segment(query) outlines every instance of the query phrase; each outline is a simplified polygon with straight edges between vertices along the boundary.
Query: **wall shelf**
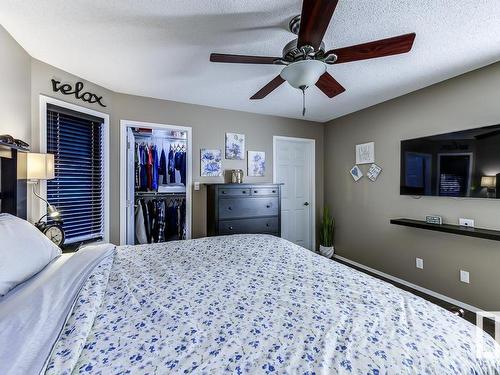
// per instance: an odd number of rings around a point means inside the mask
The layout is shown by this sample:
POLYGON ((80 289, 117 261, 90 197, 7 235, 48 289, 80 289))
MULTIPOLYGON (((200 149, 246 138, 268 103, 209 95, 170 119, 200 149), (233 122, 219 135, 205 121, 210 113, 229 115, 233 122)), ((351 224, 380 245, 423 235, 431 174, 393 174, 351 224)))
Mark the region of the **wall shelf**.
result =
POLYGON ((459 235, 486 239, 491 240, 500 241, 500 231, 481 228, 462 227, 462 226, 447 224, 430 224, 424 221, 402 218, 400 219, 391 219, 390 222, 392 224, 399 225, 416 228, 436 231, 459 235))

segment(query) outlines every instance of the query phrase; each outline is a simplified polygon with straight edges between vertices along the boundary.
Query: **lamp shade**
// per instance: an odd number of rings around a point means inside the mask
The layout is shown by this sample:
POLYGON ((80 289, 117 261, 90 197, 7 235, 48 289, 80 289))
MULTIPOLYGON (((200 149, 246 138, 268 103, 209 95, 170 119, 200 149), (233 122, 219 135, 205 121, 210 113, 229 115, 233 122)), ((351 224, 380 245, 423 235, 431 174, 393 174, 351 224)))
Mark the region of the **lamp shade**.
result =
POLYGON ((481 179, 481 187, 486 188, 491 188, 489 189, 496 188, 496 176, 482 176, 481 179))
POLYGON ((54 154, 32 153, 27 153, 27 178, 33 180, 47 180, 55 178, 54 165, 54 154))
POLYGON ((285 80, 293 87, 298 89, 302 88, 306 88, 311 86, 315 84, 319 80, 320 76, 326 72, 326 64, 320 61, 314 60, 303 60, 292 63, 284 68, 279 75, 285 80))

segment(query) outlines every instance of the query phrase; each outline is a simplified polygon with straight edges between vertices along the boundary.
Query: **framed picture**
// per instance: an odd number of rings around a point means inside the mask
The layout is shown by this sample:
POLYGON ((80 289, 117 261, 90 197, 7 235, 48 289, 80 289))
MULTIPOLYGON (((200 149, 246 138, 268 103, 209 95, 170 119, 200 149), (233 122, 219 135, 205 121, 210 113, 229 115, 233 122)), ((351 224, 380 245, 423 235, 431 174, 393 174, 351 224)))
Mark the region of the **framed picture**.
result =
POLYGON ((367 173, 367 177, 372 181, 376 181, 376 180, 381 172, 382 170, 382 168, 375 164, 372 164, 369 169, 367 173))
POLYGON ((248 151, 248 169, 247 174, 248 176, 261 177, 265 175, 265 152, 255 151, 248 151))
POLYGON ((219 149, 201 149, 200 166, 201 171, 200 172, 201 176, 206 176, 215 177, 222 176, 223 173, 222 168, 222 151, 219 149))
POLYGON ((356 182, 363 177, 363 174, 359 167, 356 164, 350 171, 350 173, 355 182, 356 182))
POLYGON ((245 148, 245 134, 230 133, 226 133, 225 152, 225 158, 231 160, 244 160, 245 148))
POLYGON ((368 164, 373 163, 375 162, 374 147, 374 142, 370 142, 368 143, 367 143, 356 145, 356 164, 368 164))

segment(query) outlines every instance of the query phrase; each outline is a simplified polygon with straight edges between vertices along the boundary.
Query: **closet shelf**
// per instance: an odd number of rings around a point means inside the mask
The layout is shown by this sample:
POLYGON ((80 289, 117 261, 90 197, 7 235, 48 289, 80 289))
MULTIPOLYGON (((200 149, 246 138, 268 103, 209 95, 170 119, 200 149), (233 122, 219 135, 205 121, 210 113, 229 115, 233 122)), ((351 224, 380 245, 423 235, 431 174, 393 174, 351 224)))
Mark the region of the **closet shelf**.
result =
POLYGON ((170 140, 174 141, 187 142, 187 139, 185 138, 170 136, 161 136, 146 134, 135 134, 134 137, 136 138, 153 139, 151 138, 160 139, 170 140))
POLYGON ((186 192, 156 192, 150 191, 152 192, 135 192, 135 196, 185 196, 186 194, 186 192))

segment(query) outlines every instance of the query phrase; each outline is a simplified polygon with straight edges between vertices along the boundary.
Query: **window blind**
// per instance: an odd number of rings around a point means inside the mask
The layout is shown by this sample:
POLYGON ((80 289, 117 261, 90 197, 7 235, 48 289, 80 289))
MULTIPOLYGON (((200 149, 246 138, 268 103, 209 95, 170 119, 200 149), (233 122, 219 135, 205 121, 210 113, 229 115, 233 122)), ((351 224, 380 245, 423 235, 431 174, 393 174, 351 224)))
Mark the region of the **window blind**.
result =
POLYGON ((53 154, 55 161, 55 178, 47 181, 47 200, 60 211, 66 238, 65 244, 104 239, 104 202, 103 119, 49 104, 47 108, 47 152, 53 154))

